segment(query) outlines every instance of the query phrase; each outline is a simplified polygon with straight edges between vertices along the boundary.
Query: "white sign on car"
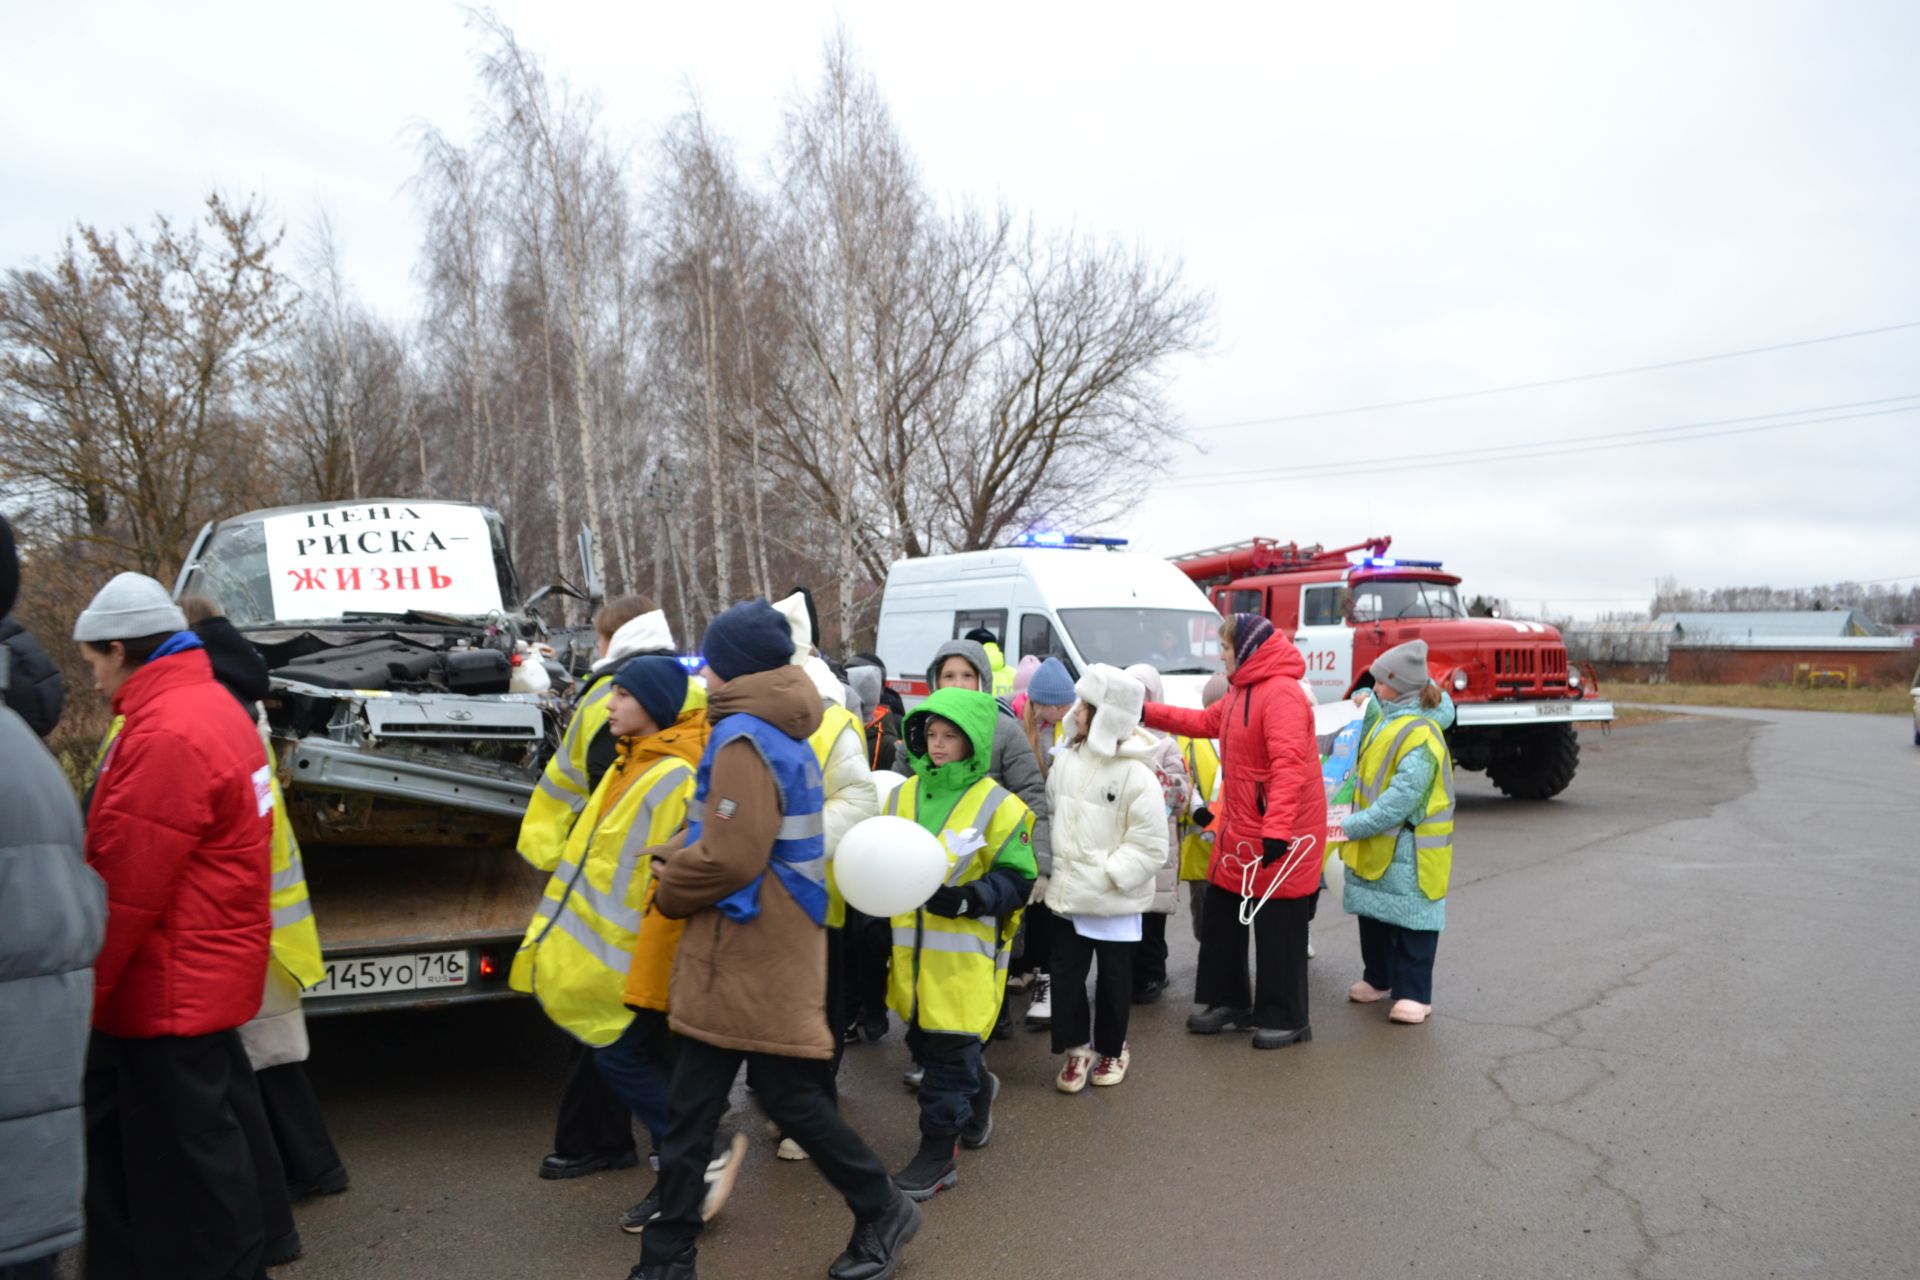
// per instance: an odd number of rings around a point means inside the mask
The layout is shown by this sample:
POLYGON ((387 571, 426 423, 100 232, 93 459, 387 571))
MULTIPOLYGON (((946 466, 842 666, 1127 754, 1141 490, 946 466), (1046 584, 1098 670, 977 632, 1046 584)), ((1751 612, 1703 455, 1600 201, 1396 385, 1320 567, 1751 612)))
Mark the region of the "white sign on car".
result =
POLYGON ((346 504, 273 516, 262 522, 275 616, 290 619, 338 618, 352 612, 395 613, 411 610, 480 617, 502 608, 487 521, 479 508, 431 503, 375 503, 346 504))

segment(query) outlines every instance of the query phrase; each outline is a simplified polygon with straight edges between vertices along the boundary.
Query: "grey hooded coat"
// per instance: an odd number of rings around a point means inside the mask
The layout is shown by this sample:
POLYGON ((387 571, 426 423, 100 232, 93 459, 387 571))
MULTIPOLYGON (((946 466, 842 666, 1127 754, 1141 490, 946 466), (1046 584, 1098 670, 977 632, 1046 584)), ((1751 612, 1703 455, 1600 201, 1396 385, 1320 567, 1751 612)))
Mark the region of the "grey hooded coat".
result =
POLYGON ((83 826, 70 786, 45 747, 20 716, 0 707, 0 1269, 50 1256, 80 1241, 84 1184, 82 1082, 92 1010, 92 964, 103 939, 107 908, 103 883, 83 861, 83 826))
MULTIPOLYGON (((1034 814, 1032 845, 1039 876, 1050 875, 1052 858, 1049 834, 1049 811, 1045 778, 1025 733, 1009 707, 1003 701, 994 734, 987 775, 1024 801, 1034 814)), ((992 691, 992 671, 985 649, 975 641, 954 640, 940 646, 927 669, 928 686, 936 688, 939 668, 949 656, 962 656, 980 674, 980 689, 992 691)), ((897 747, 893 767, 901 776, 912 777, 904 740, 897 747)))

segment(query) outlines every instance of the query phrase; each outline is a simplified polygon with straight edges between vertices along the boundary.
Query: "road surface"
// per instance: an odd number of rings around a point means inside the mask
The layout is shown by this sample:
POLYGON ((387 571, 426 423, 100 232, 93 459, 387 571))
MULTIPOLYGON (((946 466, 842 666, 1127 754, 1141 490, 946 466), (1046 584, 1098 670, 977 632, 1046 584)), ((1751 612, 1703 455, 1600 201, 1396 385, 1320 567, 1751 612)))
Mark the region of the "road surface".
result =
MULTIPOLYGON (((1920 1264, 1920 761, 1903 718, 1760 712, 1703 715, 1585 736, 1581 774, 1565 797, 1539 805, 1501 800, 1480 775, 1462 774, 1456 878, 1436 973, 1436 1019, 1407 1029, 1343 998, 1359 971, 1356 935, 1332 885, 1315 924, 1314 1042, 1273 1054, 1252 1052, 1245 1035, 1199 1038, 1183 1033, 1184 999, 1135 1011, 1132 1076, 1120 1088, 1059 1096, 1043 1034, 992 1047, 991 1063, 1006 1083, 991 1147, 962 1155, 960 1186, 936 1199, 901 1274, 911 1277, 1493 1276, 1704 1277, 1913 1275, 1920 1264)), ((526 1005, 315 1021, 313 1072, 354 1179, 350 1192, 300 1208, 307 1258, 275 1274, 300 1280, 624 1276, 638 1249, 613 1223, 644 1190, 641 1171, 552 1184, 533 1176, 548 1143, 566 1049, 536 1009, 526 1005)), ((757 1139, 735 1200, 705 1238, 699 1263, 708 1278, 820 1277, 848 1234, 845 1211, 810 1166, 778 1163, 749 1110, 735 1110, 757 1139)), ((898 1079, 906 1057, 898 1036, 850 1052, 843 1080, 848 1115, 894 1168, 913 1150, 916 1109, 898 1079)), ((1190 992, 1194 950, 1184 913, 1172 929, 1176 988, 1190 992)))

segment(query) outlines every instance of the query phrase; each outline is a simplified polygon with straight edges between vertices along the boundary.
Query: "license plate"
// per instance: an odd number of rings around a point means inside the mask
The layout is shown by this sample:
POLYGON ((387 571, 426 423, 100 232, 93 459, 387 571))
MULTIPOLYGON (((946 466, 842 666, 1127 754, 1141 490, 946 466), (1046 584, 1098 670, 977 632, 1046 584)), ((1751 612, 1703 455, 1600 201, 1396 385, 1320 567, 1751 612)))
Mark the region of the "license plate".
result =
POLYGON ((309 999, 371 994, 395 991, 465 986, 468 982, 468 954, 464 950, 349 958, 326 961, 325 976, 302 994, 309 999))

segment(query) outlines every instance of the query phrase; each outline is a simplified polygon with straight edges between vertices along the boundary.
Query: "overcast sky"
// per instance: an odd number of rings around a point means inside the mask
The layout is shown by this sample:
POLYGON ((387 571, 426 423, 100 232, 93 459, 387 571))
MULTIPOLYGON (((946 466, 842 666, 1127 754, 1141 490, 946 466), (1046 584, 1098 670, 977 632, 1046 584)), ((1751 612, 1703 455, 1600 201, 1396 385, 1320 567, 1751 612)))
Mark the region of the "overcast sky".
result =
MULTIPOLYGON (((1664 574, 1701 586, 1920 576, 1920 412, 1556 457, 1301 480, 1259 470, 1487 449, 1914 396, 1879 408, 1920 405, 1920 328, 1650 373, 1389 410, 1218 429, 1228 424, 1528 383, 1920 321, 1920 7, 1909 3, 1564 3, 1203 6, 992 4, 575 5, 549 2, 499 7, 551 70, 598 95, 612 134, 641 152, 693 85, 749 164, 765 154, 786 96, 815 75, 822 37, 843 16, 934 193, 955 201, 993 202, 1175 256, 1217 301, 1215 351, 1175 368, 1170 394, 1193 438, 1146 503, 1107 529, 1166 553, 1263 534, 1333 544, 1388 532, 1403 555, 1444 559, 1473 588, 1508 596, 1523 614, 1635 608, 1664 574)), ((48 5, 2 0, 10 57, 0 91, 0 267, 50 258, 73 222, 146 227, 158 211, 190 219, 207 188, 263 195, 298 236, 319 209, 331 216, 353 287, 394 320, 414 317, 419 218, 407 190, 418 122, 470 133, 476 41, 451 3, 48 5)))

